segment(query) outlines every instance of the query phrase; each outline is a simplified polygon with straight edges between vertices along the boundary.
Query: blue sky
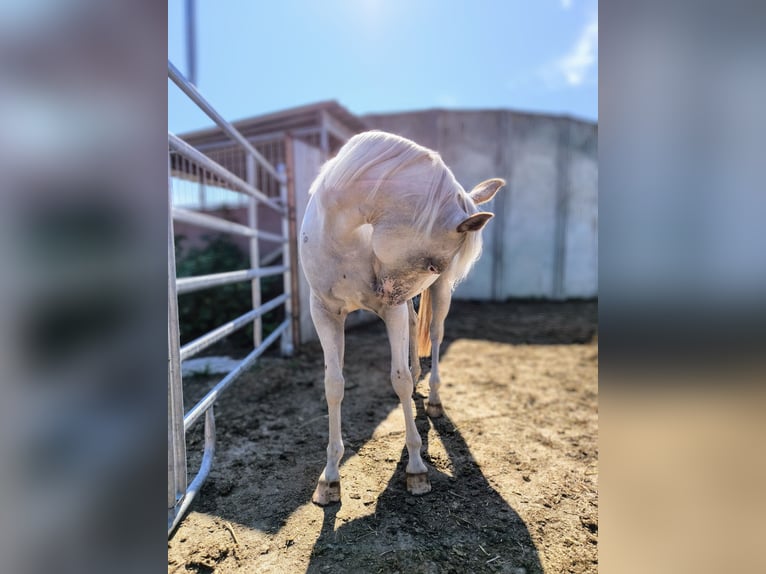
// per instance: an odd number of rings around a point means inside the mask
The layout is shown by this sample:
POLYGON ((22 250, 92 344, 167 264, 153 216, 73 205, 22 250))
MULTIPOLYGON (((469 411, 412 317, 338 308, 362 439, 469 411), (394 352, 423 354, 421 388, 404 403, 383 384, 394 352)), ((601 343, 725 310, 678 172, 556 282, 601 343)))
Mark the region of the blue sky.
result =
MULTIPOLYGON (((502 108, 569 115, 597 120, 598 40, 597 1, 591 0, 300 0, 197 0, 197 52, 198 88, 226 119, 234 120, 333 98, 357 114, 443 107, 453 109, 502 108)), ((168 130, 177 133, 211 125, 211 121, 193 106, 172 83, 168 82, 168 130)), ((183 73, 187 72, 183 0, 168 0, 168 57, 183 73)))

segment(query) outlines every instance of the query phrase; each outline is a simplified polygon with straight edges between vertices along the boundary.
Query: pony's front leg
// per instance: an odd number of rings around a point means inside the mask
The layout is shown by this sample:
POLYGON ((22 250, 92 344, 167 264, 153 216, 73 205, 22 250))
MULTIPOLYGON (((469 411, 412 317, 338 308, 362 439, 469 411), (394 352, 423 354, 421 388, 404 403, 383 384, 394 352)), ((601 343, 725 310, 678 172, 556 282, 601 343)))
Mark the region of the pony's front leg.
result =
POLYGON ((429 380, 429 395, 426 407, 426 412, 430 418, 437 418, 443 416, 443 409, 439 391, 441 384, 439 369, 439 353, 444 334, 444 324, 451 302, 451 287, 446 279, 441 278, 429 288, 432 308, 432 313, 430 327, 431 351, 432 359, 431 372, 429 380))
POLYGON ((421 457, 420 449, 423 444, 415 424, 412 401, 413 386, 413 380, 408 367, 409 343, 410 336, 408 310, 406 305, 402 304, 396 307, 389 308, 384 318, 390 343, 392 360, 391 369, 391 378, 393 387, 401 402, 405 421, 406 439, 406 444, 408 452, 408 463, 406 468, 407 480, 407 489, 411 494, 418 495, 430 492, 431 486, 428 479, 427 468, 421 457))
POLYGON ((344 452, 344 447, 341 434, 341 404, 344 394, 344 381, 342 373, 344 348, 344 328, 345 314, 329 311, 312 293, 311 302, 311 314, 324 352, 325 370, 325 393, 328 406, 329 430, 329 437, 327 451, 327 462, 312 497, 313 502, 322 506, 340 501, 340 487, 339 464, 344 452))

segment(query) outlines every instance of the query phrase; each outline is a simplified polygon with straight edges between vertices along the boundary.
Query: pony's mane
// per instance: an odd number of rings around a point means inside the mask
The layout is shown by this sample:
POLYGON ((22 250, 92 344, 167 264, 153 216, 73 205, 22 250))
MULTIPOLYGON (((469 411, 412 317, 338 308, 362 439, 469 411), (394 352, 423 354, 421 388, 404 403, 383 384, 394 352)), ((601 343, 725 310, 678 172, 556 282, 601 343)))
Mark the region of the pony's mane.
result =
MULTIPOLYGON (((424 236, 429 235, 440 216, 457 205, 466 213, 466 217, 479 211, 470 196, 465 192, 438 153, 400 136, 376 130, 361 133, 354 136, 342 147, 337 156, 324 164, 308 194, 314 194, 321 190, 342 190, 358 184, 369 183, 366 200, 371 203, 384 185, 387 193, 397 193, 403 205, 407 205, 413 231, 424 236), (411 186, 414 176, 424 185, 411 186), (397 181, 407 185, 397 186, 397 181)), ((461 247, 446 272, 453 287, 464 278, 480 254, 482 245, 480 232, 467 232, 461 247)))

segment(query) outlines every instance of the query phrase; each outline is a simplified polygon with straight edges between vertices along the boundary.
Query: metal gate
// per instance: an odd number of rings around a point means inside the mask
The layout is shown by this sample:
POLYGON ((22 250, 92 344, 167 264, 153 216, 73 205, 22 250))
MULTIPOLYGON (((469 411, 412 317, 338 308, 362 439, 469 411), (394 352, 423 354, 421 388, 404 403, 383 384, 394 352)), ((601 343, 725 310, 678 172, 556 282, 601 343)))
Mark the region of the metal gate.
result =
POLYGON ((195 87, 184 78, 172 63, 168 61, 168 77, 235 142, 244 157, 245 175, 244 180, 173 134, 168 133, 168 346, 169 352, 168 375, 168 536, 172 532, 200 489, 212 466, 215 448, 215 427, 214 404, 224 391, 272 345, 279 339, 282 355, 290 355, 293 351, 293 291, 294 257, 291 238, 294 233, 294 208, 289 199, 287 169, 283 163, 275 167, 205 100, 195 87), (250 250, 250 269, 177 279, 176 274, 173 220, 248 238, 250 250), (181 294, 249 280, 252 285, 252 310, 181 346, 180 341, 177 296, 181 294), (254 348, 195 405, 184 414, 181 362, 251 323, 254 330, 254 348), (246 225, 190 209, 183 209, 173 205, 173 173, 185 174, 206 185, 242 194, 248 201, 248 220, 246 225), (187 478, 186 433, 204 414, 204 452, 199 470, 189 484, 187 478), (267 206, 281 217, 281 234, 266 232, 258 229, 258 205, 267 206), (266 303, 261 302, 260 277, 283 275, 283 293, 266 303), (259 240, 272 242, 281 247, 282 264, 262 267, 259 255, 259 240), (263 340, 261 316, 279 306, 284 306, 284 320, 263 340), (276 182, 279 197, 270 197, 255 186, 265 176, 276 182))

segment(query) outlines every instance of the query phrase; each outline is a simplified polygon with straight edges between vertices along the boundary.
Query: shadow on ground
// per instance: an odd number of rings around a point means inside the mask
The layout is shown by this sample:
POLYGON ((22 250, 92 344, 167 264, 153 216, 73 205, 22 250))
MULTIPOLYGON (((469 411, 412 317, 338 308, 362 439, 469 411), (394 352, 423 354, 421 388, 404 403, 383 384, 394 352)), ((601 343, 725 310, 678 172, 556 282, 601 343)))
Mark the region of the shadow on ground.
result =
MULTIPOLYGON (((426 440, 432 427, 446 448, 449 461, 439 461, 439 466, 448 465, 450 474, 436 470, 433 460, 425 456, 433 489, 431 493, 418 497, 409 496, 405 487, 406 448, 402 450, 401 458, 383 493, 379 496, 375 513, 348 522, 336 529, 336 518, 341 505, 326 507, 321 533, 313 549, 308 572, 363 571, 364 564, 380 564, 388 572, 508 572, 534 574, 543 572, 536 548, 522 519, 491 486, 478 468, 462 435, 446 415, 437 419, 429 419, 423 407, 424 396, 416 393, 417 423, 421 436, 426 440)), ((428 453, 428 442, 424 439, 423 452, 428 453)))

